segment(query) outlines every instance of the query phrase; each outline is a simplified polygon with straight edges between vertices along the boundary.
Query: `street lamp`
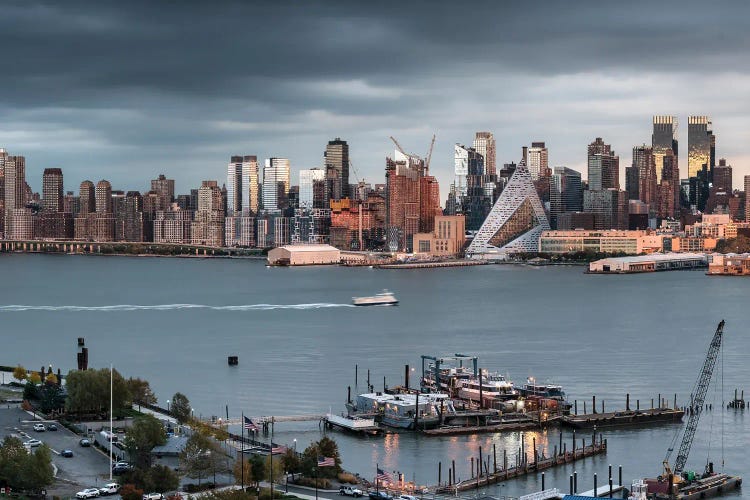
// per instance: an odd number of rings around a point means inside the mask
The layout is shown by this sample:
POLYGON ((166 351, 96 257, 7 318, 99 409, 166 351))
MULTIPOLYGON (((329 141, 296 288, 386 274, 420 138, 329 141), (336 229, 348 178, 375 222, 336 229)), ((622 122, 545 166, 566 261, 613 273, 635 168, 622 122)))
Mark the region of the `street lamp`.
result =
POLYGON ((167 412, 169 415, 170 411, 170 400, 166 400, 167 406, 167 412))
POLYGON ((294 447, 294 451, 296 454, 297 448, 297 439, 295 439, 297 438, 293 439, 294 447))

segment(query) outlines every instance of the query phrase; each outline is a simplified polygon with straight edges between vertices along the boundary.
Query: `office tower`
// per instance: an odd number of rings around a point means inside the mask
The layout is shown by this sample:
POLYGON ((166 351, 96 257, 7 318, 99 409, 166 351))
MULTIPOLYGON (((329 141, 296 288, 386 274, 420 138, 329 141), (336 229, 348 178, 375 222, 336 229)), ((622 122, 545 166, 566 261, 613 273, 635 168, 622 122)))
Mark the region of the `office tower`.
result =
POLYGON ((497 175, 488 175, 483 156, 474 148, 456 144, 454 148, 454 165, 456 176, 446 206, 448 215, 465 214, 466 230, 475 231, 479 229, 491 210, 497 188, 497 175))
POLYGON ((112 191, 111 184, 106 180, 102 180, 97 183, 95 191, 96 213, 112 213, 112 191))
POLYGON ((242 174, 243 156, 232 156, 228 165, 226 187, 227 193, 226 214, 231 216, 237 212, 241 212, 243 208, 242 200, 243 190, 242 182, 243 182, 242 174))
POLYGON ((544 142, 532 142, 531 146, 526 153, 527 160, 526 164, 531 175, 533 181, 537 180, 542 176, 547 175, 548 169, 548 151, 544 142))
POLYGON ((346 141, 337 138, 328 142, 324 156, 324 163, 326 170, 326 175, 332 179, 337 186, 340 185, 340 193, 336 192, 339 197, 334 199, 338 199, 347 197, 351 197, 349 185, 349 147, 346 141))
POLYGON ((43 197, 42 204, 43 210, 50 212, 63 212, 63 174, 61 168, 46 168, 43 173, 43 197))
POLYGON ((731 194, 733 189, 732 188, 732 167, 726 163, 726 159, 722 158, 717 166, 714 167, 714 171, 712 184, 714 188, 719 189, 731 194))
POLYGON ((484 160, 484 170, 486 175, 496 175, 496 142, 493 134, 490 132, 483 131, 485 132, 476 132, 473 146, 476 152, 480 154, 484 160))
POLYGON ((511 254, 517 253, 538 252, 539 239, 543 231, 550 229, 548 220, 528 170, 522 161, 501 193, 467 250, 467 256, 480 259, 505 259, 511 254))
POLYGON ((263 201, 263 208, 266 210, 281 210, 287 207, 287 197, 289 192, 290 182, 290 164, 288 159, 284 158, 270 158, 265 160, 262 191, 263 201))
POLYGON ((628 199, 635 200, 639 200, 639 181, 638 166, 630 166, 625 168, 625 189, 628 195, 628 199))
POLYGON ((298 205, 300 209, 308 210, 314 208, 324 208, 325 200, 321 199, 325 194, 326 171, 318 168, 300 170, 299 177, 299 200, 298 205))
POLYGON ((601 137, 597 137, 594 142, 588 145, 587 156, 589 190, 615 189, 619 189, 619 158, 611 148, 611 145, 605 144, 601 137))
POLYGON ((21 156, 7 156, 4 161, 5 187, 5 208, 6 212, 12 210, 25 208, 27 202, 25 189, 26 185, 25 172, 25 157, 21 156))
POLYGON ((252 214, 257 214, 260 208, 260 192, 259 167, 257 157, 253 155, 246 155, 242 157, 242 170, 241 174, 242 180, 241 184, 242 194, 242 207, 243 211, 252 214))
POLYGON ((642 146, 633 147, 632 167, 636 169, 638 174, 638 199, 649 205, 652 210, 656 210, 656 193, 657 189, 655 161, 652 148, 642 144, 642 146))
POLYGON ((703 165, 707 165, 708 179, 710 183, 715 163, 715 137, 712 131, 712 124, 711 119, 707 116, 689 116, 688 121, 688 178, 697 177, 703 165))
POLYGON ((557 228, 557 220, 560 214, 566 212, 579 212, 582 210, 583 196, 581 173, 575 170, 565 167, 554 167, 550 182, 550 222, 553 229, 557 228))
POLYGON ((628 195, 626 191, 622 191, 615 189, 609 189, 605 190, 590 190, 584 191, 583 208, 585 212, 594 214, 594 229, 600 230, 615 229, 620 229, 624 230, 628 229, 628 195))
POLYGON ((745 175, 744 178, 745 205, 745 222, 750 222, 750 195, 749 197, 750 191, 750 175, 745 175))
POLYGON ((662 176, 662 172, 664 165, 663 158, 668 151, 671 151, 675 157, 678 157, 678 121, 676 116, 653 116, 652 148, 653 152, 658 180, 661 184, 662 176))
POLYGON ((158 210, 168 210, 172 202, 174 201, 175 183, 174 179, 167 179, 164 174, 160 174, 157 179, 151 180, 151 190, 157 194, 157 203, 155 209, 158 210))

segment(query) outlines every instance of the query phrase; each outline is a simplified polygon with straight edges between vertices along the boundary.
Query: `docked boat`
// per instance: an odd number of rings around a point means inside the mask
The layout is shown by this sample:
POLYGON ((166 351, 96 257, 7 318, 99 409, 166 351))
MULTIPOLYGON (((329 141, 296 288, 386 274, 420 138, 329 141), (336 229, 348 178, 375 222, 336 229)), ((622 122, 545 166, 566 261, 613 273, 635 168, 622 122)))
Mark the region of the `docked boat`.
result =
POLYGON ((505 401, 519 398, 519 392, 513 387, 513 383, 507 380, 505 376, 497 373, 492 373, 488 374, 482 374, 480 377, 463 380, 462 385, 458 392, 458 398, 478 402, 482 399, 486 402, 489 400, 494 401, 505 401))
POLYGON ((384 291, 374 296, 364 297, 354 297, 352 300, 353 305, 358 306, 393 306, 398 305, 399 302, 396 298, 393 293, 385 289, 384 291))
POLYGON ((325 418, 325 422, 329 428, 339 428, 356 434, 371 435, 378 435, 381 431, 374 418, 366 418, 347 415, 337 415, 329 413, 325 418))
POLYGON ((437 427, 441 422, 441 412, 445 415, 455 413, 455 408, 446 394, 390 394, 377 392, 358 395, 353 404, 347 405, 350 411, 350 416, 371 417, 389 427, 405 429, 420 429, 437 427))
POLYGON ((555 399, 560 401, 564 401, 566 396, 561 385, 559 385, 538 383, 533 377, 529 377, 524 385, 518 389, 521 395, 528 397, 529 396, 538 396, 547 399, 555 399))

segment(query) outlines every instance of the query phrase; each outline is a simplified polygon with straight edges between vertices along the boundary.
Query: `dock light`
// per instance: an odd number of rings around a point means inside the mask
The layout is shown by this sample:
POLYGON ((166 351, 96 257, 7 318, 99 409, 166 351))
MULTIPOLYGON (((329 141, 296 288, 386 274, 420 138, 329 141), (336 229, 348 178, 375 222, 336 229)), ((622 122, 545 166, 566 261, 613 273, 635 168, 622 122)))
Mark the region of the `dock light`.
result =
POLYGON ((167 406, 167 411, 169 414, 170 410, 170 400, 166 400, 167 406))

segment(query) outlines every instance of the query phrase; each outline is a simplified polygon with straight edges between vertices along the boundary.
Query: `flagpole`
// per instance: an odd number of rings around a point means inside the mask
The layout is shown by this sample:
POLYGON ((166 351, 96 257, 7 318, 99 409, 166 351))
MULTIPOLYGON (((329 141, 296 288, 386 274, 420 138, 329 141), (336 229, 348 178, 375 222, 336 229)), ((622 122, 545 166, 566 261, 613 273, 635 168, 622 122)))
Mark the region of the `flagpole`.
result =
POLYGON ((111 482, 113 473, 112 468, 113 456, 112 458, 113 449, 112 451, 113 445, 113 387, 113 366, 111 363, 110 370, 110 431, 109 448, 110 476, 109 478, 111 482))
POLYGON ((245 425, 244 414, 243 410, 241 421, 241 438, 240 449, 241 479, 242 491, 245 492, 244 479, 244 468, 245 464, 244 455, 244 431, 245 425))
POLYGON ((274 484, 273 457, 273 453, 274 445, 273 441, 274 427, 274 420, 273 422, 274 417, 271 417, 271 441, 270 448, 271 446, 270 455, 270 473, 271 499, 273 500, 274 490, 274 484))
POLYGON ((379 493, 379 481, 378 477, 379 465, 380 464, 376 463, 376 474, 375 478, 376 486, 376 493, 379 493))

